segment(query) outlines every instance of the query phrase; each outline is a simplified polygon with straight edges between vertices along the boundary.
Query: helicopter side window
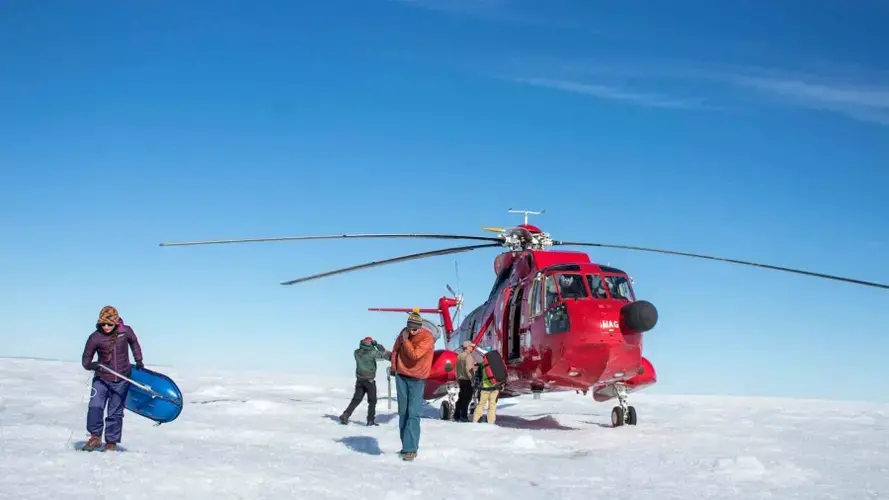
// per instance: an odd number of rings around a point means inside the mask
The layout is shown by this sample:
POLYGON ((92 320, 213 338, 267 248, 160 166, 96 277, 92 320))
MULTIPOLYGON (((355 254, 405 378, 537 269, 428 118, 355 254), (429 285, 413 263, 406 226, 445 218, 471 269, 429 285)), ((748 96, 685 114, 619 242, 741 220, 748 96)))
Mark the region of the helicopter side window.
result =
POLYGON ((562 302, 557 305, 545 313, 545 328, 546 334, 554 334, 566 332, 570 330, 570 320, 565 303, 562 302))
POLYGON ((580 274, 560 274, 557 279, 562 299, 575 299, 587 297, 587 292, 580 274))
POLYGON ((541 313, 540 300, 540 292, 542 285, 541 278, 539 277, 534 280, 532 286, 532 290, 529 296, 529 313, 530 317, 534 317, 541 313))
POLYGON ((478 332, 480 316, 483 308, 481 305, 468 314, 463 321, 460 328, 462 332, 460 338, 461 342, 467 340, 472 341, 478 332))
POLYGON ((544 310, 548 310, 552 305, 558 301, 558 292, 556 288, 554 276, 550 275, 545 278, 545 299, 544 310))
POLYGON ((624 300, 630 302, 634 301, 634 297, 632 291, 629 280, 624 276, 615 275, 613 276, 606 276, 605 281, 612 298, 619 300, 624 300))
POLYGON ((588 285, 592 294, 593 298, 598 299, 607 299, 608 295, 606 291, 606 285, 601 276, 597 274, 590 274, 586 276, 588 285))

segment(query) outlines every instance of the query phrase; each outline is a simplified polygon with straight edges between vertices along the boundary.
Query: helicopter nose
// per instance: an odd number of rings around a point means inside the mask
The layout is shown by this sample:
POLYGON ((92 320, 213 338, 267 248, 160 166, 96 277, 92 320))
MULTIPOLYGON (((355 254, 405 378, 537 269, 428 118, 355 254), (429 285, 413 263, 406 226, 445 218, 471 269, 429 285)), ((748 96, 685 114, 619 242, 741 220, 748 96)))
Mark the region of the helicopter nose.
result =
POLYGON ((644 333, 653 329, 656 325, 658 321, 658 311, 652 303, 644 300, 641 300, 624 305, 620 310, 622 324, 626 326, 629 331, 636 333, 644 333))

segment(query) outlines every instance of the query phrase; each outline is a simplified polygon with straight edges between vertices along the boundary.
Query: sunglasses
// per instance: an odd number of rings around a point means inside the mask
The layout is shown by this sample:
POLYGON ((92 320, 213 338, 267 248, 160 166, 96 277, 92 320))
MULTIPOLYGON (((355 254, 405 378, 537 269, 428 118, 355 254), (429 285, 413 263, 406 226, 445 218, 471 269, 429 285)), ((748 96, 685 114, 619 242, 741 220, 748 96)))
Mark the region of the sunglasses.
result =
POLYGON ((99 326, 102 327, 112 327, 115 325, 111 323, 99 323, 99 326))

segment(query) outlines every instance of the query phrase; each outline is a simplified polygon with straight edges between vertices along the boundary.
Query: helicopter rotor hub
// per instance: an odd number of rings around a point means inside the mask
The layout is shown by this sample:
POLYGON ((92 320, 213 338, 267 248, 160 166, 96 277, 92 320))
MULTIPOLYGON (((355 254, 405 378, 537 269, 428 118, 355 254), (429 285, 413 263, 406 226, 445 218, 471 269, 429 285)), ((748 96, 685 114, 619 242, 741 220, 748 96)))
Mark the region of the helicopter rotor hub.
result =
POLYGON ((516 228, 505 232, 501 234, 505 246, 511 250, 517 252, 527 250, 544 250, 554 244, 553 240, 548 233, 541 232, 539 233, 532 233, 523 228, 516 228))

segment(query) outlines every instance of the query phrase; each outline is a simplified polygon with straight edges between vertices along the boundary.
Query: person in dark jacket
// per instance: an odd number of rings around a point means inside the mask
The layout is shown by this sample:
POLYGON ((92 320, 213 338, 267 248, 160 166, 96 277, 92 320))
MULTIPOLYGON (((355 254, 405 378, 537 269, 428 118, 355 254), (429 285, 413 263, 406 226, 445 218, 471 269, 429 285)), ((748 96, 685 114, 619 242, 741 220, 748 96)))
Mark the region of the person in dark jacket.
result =
POLYGON ((459 395, 455 410, 455 420, 459 422, 469 422, 469 408, 473 395, 473 381, 475 376, 476 364, 472 356, 475 347, 473 343, 467 340, 463 344, 463 350, 457 357, 457 365, 456 374, 459 387, 459 395))
POLYGON ((129 382, 99 366, 103 365, 128 378, 131 372, 129 353, 131 348, 138 369, 144 368, 142 352, 137 336, 131 327, 123 324, 116 309, 109 305, 101 309, 95 330, 88 338, 82 354, 82 365, 86 370, 95 371, 88 409, 86 427, 91 436, 82 449, 88 452, 97 449, 102 443, 103 430, 106 442, 104 450, 115 450, 121 440, 125 403, 129 387, 129 382), (97 353, 98 361, 92 361, 97 353), (107 417, 103 419, 107 405, 107 417))
POLYGON ((356 382, 353 396, 350 403, 339 419, 342 424, 346 426, 351 415, 366 395, 368 408, 367 413, 367 426, 379 425, 375 423, 375 411, 377 400, 376 376, 377 372, 377 359, 389 359, 392 355, 380 344, 370 337, 366 337, 360 342, 359 347, 353 352, 356 363, 356 382))

